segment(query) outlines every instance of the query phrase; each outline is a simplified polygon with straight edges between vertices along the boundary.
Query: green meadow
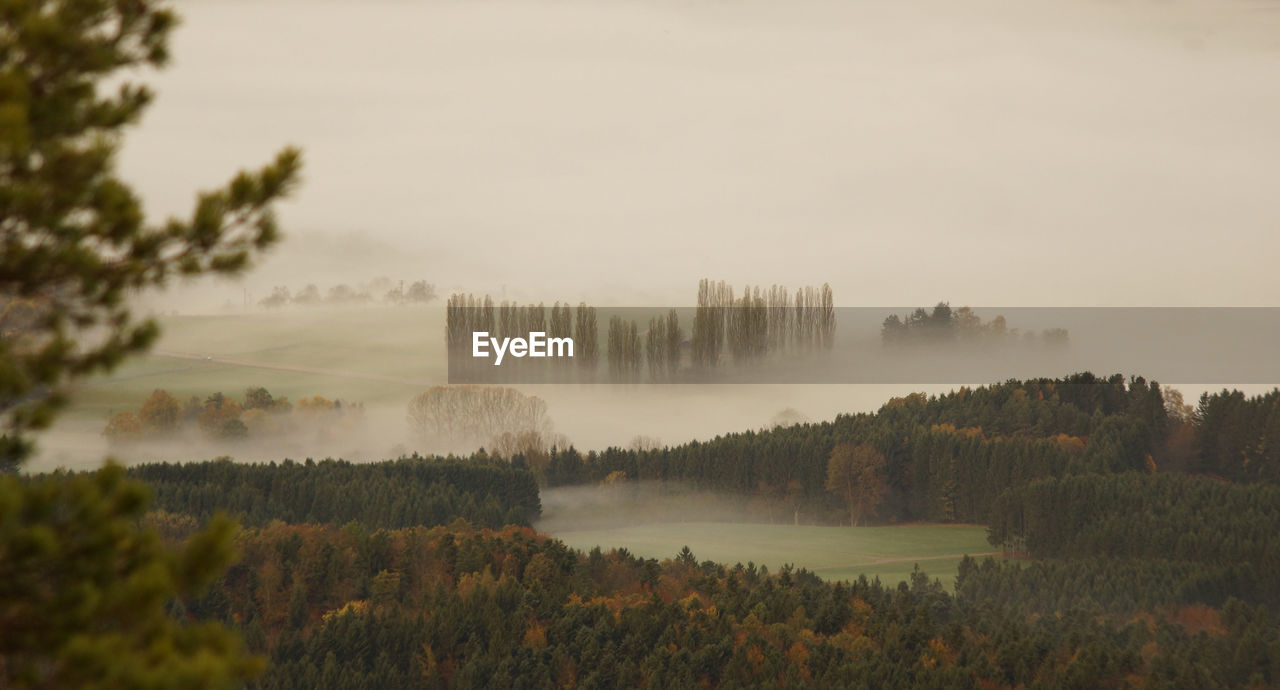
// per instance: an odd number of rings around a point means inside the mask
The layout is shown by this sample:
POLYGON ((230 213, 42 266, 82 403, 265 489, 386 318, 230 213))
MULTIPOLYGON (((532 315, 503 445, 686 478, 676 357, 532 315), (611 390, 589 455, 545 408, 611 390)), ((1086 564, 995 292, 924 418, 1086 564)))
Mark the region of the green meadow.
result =
POLYGON ((699 561, 710 560, 731 565, 735 563, 765 565, 773 571, 787 564, 807 569, 828 580, 849 580, 864 575, 889 584, 908 579, 917 564, 931 578, 938 578, 950 590, 962 555, 991 554, 994 548, 987 542, 985 526, 918 524, 876 527, 828 527, 706 522, 648 524, 614 529, 557 531, 552 534, 570 546, 584 551, 599 546, 605 550, 622 547, 639 556, 662 559, 674 557, 687 545, 699 561))
POLYGON ((447 364, 443 350, 442 308, 373 306, 224 315, 161 316, 162 338, 149 354, 129 360, 108 375, 91 379, 78 388, 69 416, 73 422, 101 426, 112 412, 135 408, 157 387, 182 398, 221 392, 239 398, 249 386, 264 386, 274 394, 296 398, 314 395, 377 404, 402 405, 426 386, 446 380, 447 364))

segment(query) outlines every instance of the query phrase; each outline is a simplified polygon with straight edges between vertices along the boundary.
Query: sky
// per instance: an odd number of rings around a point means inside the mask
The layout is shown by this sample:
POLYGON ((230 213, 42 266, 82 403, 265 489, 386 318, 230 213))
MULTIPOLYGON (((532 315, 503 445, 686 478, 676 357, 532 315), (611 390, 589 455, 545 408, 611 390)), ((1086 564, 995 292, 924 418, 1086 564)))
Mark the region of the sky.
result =
MULTIPOLYGON (((444 1, 206 0, 176 3, 185 23, 175 35, 172 66, 161 74, 142 74, 159 96, 142 125, 127 137, 119 166, 157 215, 189 210, 196 190, 218 184, 242 167, 264 163, 285 143, 304 148, 305 184, 282 212, 287 241, 243 283, 253 298, 276 284, 358 282, 382 275, 525 299, 629 305, 689 304, 701 276, 742 284, 831 284, 842 306, 921 304, 1182 306, 1274 305, 1280 292, 1273 265, 1280 246, 1280 3, 1260 0, 860 0, 444 1)), ((208 301, 240 297, 242 288, 220 284, 197 294, 208 301)))

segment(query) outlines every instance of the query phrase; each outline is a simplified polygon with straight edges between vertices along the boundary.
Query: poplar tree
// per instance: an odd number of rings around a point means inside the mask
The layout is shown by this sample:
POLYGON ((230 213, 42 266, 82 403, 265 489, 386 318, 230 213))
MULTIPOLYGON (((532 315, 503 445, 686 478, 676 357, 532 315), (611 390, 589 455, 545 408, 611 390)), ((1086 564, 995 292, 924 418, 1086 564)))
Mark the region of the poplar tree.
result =
MULTIPOLYGON (((550 338, 573 338, 573 318, 569 305, 556 302, 551 310, 548 334, 550 338)), ((565 358, 552 359, 556 366, 563 366, 568 364, 570 360, 565 358)))
POLYGON ((667 369, 668 377, 674 377, 680 368, 681 360, 681 348, 684 336, 683 332, 679 324, 678 312, 673 308, 668 311, 664 332, 666 353, 664 358, 667 369))
POLYGON ((633 380, 640 370, 643 354, 637 324, 614 315, 610 320, 607 336, 607 354, 610 373, 614 381, 633 380))
POLYGON ((651 317, 645 336, 645 352, 650 380, 660 380, 668 370, 666 362, 667 349, 666 320, 663 316, 651 317))
POLYGON ((575 359, 584 373, 589 377, 593 375, 596 369, 599 354, 597 321, 595 308, 588 306, 584 303, 580 303, 576 309, 575 316, 575 359))

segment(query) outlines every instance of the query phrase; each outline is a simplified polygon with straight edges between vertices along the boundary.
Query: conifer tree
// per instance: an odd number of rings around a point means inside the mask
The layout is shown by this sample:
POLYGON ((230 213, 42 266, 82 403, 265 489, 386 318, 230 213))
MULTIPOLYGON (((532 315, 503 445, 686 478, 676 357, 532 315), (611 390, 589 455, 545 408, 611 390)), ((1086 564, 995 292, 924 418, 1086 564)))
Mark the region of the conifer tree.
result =
MULTIPOLYGON (((152 98, 150 90, 127 79, 139 70, 165 66, 176 15, 151 0, 0 2, 0 314, 16 307, 31 317, 5 326, 0 346, 0 467, 17 468, 32 451, 31 433, 47 426, 66 401, 69 384, 88 375, 111 369, 129 355, 145 351, 159 335, 155 321, 135 319, 125 298, 133 293, 166 285, 175 276, 240 273, 254 254, 274 244, 279 236, 272 206, 297 184, 301 154, 288 147, 260 171, 239 173, 225 187, 200 194, 190 215, 157 223, 145 217, 139 197, 115 172, 115 157, 125 128, 138 122, 152 98)), ((208 687, 237 685, 257 666, 234 637, 217 625, 186 626, 169 617, 164 606, 176 595, 191 593, 229 562, 233 525, 221 521, 195 536, 178 555, 162 548, 155 533, 136 527, 146 504, 146 491, 110 467, 89 478, 0 479, 0 687, 208 687)))

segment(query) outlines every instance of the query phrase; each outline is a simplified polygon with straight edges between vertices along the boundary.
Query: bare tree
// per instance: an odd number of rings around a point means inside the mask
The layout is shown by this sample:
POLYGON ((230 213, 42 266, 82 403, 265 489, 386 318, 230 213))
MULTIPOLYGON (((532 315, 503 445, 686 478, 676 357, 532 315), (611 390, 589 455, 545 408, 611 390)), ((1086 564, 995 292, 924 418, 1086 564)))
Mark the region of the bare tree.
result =
POLYGON ((534 396, 529 396, 511 388, 466 385, 462 386, 436 386, 414 397, 408 405, 407 420, 413 433, 422 441, 430 443, 445 443, 452 447, 462 444, 477 444, 486 442, 505 432, 533 431, 542 434, 551 434, 553 426, 548 416, 545 402, 534 396))

